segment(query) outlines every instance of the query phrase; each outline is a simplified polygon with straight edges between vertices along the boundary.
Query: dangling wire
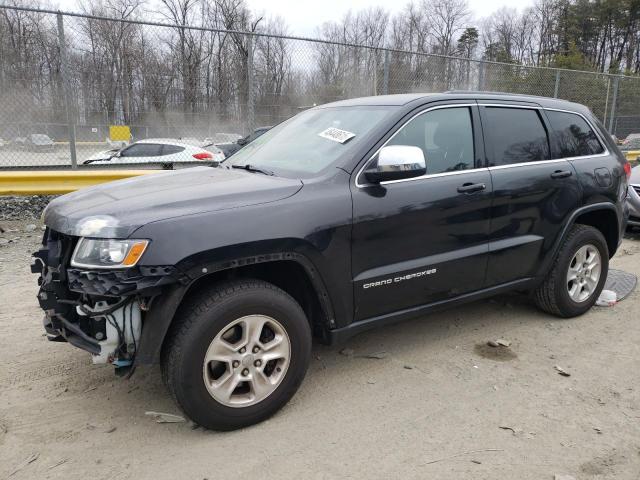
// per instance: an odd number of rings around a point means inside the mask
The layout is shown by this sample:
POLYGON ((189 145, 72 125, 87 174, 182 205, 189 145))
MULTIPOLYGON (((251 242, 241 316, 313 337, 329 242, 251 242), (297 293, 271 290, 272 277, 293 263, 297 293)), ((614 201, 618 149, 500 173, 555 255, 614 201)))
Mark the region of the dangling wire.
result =
POLYGON ((130 329, 133 342, 134 346, 134 353, 133 357, 135 358, 135 355, 137 351, 137 342, 136 342, 134 330, 133 325, 133 312, 132 314, 133 308, 133 301, 128 305, 130 306, 129 317, 130 329))
POLYGON ((115 328, 118 334, 118 347, 120 350, 125 342, 124 336, 123 332, 112 314, 108 314, 104 316, 110 324, 115 328))

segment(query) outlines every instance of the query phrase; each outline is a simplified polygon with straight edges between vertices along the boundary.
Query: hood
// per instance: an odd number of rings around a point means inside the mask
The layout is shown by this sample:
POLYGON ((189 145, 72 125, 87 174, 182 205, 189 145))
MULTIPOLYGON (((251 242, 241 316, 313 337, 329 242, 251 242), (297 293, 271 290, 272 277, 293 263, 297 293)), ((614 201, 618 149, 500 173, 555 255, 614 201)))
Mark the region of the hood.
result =
POLYGON ((54 199, 46 208, 43 215, 44 224, 57 231, 68 235, 104 238, 126 238, 138 228, 149 223, 174 217, 272 202, 294 195, 302 188, 302 181, 224 168, 196 167, 174 171, 145 175, 86 188, 54 199))
POLYGON ((117 149, 112 149, 99 152, 89 156, 85 161, 84 164, 88 161, 103 160, 108 160, 112 158, 119 150, 119 149, 115 148, 117 149))

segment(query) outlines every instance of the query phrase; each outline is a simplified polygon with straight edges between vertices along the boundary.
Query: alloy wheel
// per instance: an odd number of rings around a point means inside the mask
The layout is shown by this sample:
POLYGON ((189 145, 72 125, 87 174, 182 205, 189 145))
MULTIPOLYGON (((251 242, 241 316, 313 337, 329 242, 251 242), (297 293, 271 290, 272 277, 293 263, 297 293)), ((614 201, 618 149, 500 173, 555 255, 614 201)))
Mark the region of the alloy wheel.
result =
POLYGON ((203 380, 210 395, 221 404, 231 407, 246 407, 259 403, 274 392, 285 376, 291 357, 291 343, 286 331, 278 321, 265 315, 249 315, 233 321, 219 332, 208 347, 203 364, 203 380))
POLYGON ((602 269, 602 260, 598 249, 593 244, 588 244, 579 248, 573 257, 570 263, 567 275, 567 290, 570 297, 574 302, 579 303, 583 302, 589 299, 596 290, 599 282, 602 269))

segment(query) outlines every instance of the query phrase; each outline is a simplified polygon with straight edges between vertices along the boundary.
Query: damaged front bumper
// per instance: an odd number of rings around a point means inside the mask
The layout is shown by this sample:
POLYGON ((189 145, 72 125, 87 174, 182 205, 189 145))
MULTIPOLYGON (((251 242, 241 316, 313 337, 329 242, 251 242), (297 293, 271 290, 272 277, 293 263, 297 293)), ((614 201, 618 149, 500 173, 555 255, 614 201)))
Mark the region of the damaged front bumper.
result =
POLYGON ((124 270, 88 270, 68 267, 70 258, 78 238, 69 236, 47 229, 44 236, 42 249, 34 253, 34 262, 31 268, 32 272, 39 274, 39 284, 38 301, 45 314, 43 322, 48 339, 52 341, 67 342, 90 353, 94 363, 108 363, 118 367, 127 367, 133 364, 140 347, 141 334, 146 312, 165 286, 179 282, 180 278, 172 266, 135 267, 124 270))

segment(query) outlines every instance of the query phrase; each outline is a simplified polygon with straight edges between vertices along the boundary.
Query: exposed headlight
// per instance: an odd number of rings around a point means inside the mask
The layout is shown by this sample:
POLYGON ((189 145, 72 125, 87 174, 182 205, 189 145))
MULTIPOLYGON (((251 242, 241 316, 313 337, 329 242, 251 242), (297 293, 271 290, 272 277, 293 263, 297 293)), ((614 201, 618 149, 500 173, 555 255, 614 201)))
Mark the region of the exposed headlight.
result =
POLYGON ((148 240, 142 240, 128 239, 124 240, 81 238, 78 243, 74 251, 71 261, 71 265, 75 267, 85 267, 102 269, 123 268, 128 268, 134 266, 142 256, 149 242, 148 240))

